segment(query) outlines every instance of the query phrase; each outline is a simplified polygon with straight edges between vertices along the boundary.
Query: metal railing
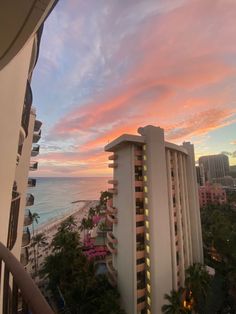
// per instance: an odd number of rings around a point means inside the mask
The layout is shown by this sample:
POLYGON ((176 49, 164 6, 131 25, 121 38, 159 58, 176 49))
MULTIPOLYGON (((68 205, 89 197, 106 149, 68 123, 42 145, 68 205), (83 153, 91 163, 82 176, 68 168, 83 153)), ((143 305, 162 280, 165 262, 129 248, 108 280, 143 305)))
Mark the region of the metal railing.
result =
POLYGON ((0 311, 3 314, 14 314, 18 313, 19 306, 21 305, 21 313, 24 314, 32 313, 33 314, 53 314, 52 310, 44 298, 39 289, 31 278, 26 272, 21 264, 11 252, 0 242, 0 282, 3 282, 2 288, 3 300, 2 308, 0 311))
POLYGON ((12 199, 10 213, 9 219, 8 232, 7 247, 11 250, 13 247, 16 241, 17 236, 18 220, 19 215, 20 199, 20 195, 18 192, 14 191, 12 193, 12 199))
POLYGON ((23 110, 21 124, 25 132, 26 136, 28 135, 28 129, 30 117, 30 113, 33 99, 31 87, 29 81, 27 81, 27 83, 25 97, 23 110))

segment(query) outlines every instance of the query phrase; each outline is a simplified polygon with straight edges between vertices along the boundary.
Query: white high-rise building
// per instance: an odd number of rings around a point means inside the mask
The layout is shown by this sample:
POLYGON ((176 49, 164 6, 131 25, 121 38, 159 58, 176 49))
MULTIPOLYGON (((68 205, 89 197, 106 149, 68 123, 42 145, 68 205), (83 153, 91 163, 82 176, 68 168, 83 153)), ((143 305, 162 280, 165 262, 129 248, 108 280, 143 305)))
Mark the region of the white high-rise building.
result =
POLYGON ((185 269, 195 262, 203 262, 203 254, 200 215, 193 145, 187 142, 180 146, 164 141, 164 130, 150 125, 138 130, 140 135, 129 135, 125 134, 117 138, 105 147, 105 151, 114 153, 108 159, 114 161, 108 165, 113 169, 113 180, 108 182, 114 186, 109 191, 113 193, 113 203, 108 200, 108 220, 113 223, 113 231, 107 234, 107 246, 112 255, 107 261, 110 282, 117 285, 121 294, 122 304, 128 314, 140 313, 155 314, 161 313, 161 308, 164 303, 164 294, 184 285, 185 275, 185 269))

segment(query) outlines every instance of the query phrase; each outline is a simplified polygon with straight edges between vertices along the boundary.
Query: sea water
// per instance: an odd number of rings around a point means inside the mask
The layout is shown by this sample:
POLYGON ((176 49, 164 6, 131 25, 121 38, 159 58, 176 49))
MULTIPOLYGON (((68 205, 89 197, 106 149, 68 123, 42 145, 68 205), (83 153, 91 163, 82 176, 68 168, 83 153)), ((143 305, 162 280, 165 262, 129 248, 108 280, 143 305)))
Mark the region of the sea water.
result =
POLYGON ((34 196, 34 206, 27 207, 32 213, 37 212, 40 217, 36 228, 40 226, 45 223, 56 220, 73 211, 78 207, 78 203, 72 203, 81 200, 98 200, 100 196, 100 192, 108 189, 108 185, 107 182, 109 178, 101 177, 68 177, 62 178, 52 177, 48 178, 44 177, 39 177, 41 178, 37 178, 36 187, 30 188, 28 189, 28 193, 32 193, 34 196))

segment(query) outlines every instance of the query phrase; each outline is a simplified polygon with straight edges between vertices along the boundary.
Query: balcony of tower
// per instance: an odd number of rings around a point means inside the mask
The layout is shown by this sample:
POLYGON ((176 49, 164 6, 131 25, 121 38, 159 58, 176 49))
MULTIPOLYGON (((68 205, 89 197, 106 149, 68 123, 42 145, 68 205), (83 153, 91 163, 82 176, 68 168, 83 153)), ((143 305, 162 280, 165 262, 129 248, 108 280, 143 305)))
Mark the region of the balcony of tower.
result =
POLYGON ((41 129, 38 131, 34 131, 33 136, 33 143, 36 143, 40 140, 41 136, 41 129))
POLYGON ((142 302, 137 304, 137 310, 140 311, 144 310, 146 307, 146 303, 147 302, 143 301, 142 302))
POLYGON ((28 178, 28 187, 35 187, 36 186, 36 182, 37 180, 33 178, 28 178))
POLYGON ((117 188, 110 188, 109 187, 108 192, 114 195, 117 195, 118 191, 117 192, 117 188))
POLYGON ((108 272, 108 277, 109 275, 108 279, 112 286, 116 286, 117 282, 117 270, 114 268, 112 260, 112 256, 108 256, 106 259, 106 265, 108 272))
POLYGON ((117 250, 113 243, 109 242, 107 242, 106 246, 107 244, 107 248, 111 254, 117 254, 117 250))
POLYGON ((145 257, 145 245, 142 243, 137 243, 136 246, 136 258, 137 260, 141 259, 145 257))
POLYGON ((14 246, 17 238, 18 223, 19 213, 20 206, 20 202, 21 198, 19 193, 16 191, 16 187, 14 187, 12 193, 12 198, 10 212, 8 228, 8 232, 7 247, 10 251, 14 246))
POLYGON ((28 193, 26 197, 26 206, 33 206, 34 204, 34 196, 32 194, 28 193))
POLYGON ((118 164, 114 162, 115 163, 108 164, 108 167, 111 168, 117 168, 118 166, 118 164))
POLYGON ((107 216, 108 221, 109 221, 113 224, 117 224, 118 222, 118 221, 117 217, 113 214, 108 213, 107 216))
POLYGON ((31 161, 30 164, 29 169, 30 171, 34 171, 38 169, 38 162, 34 161, 31 161))
POLYGON ((113 154, 109 156, 108 159, 108 160, 112 160, 113 161, 118 159, 118 155, 117 154, 113 154))
POLYGON ((117 244, 118 242, 117 238, 116 238, 112 232, 113 231, 109 231, 108 233, 107 231, 107 238, 108 242, 112 243, 113 244, 117 244))
POLYGON ((27 247, 30 245, 31 237, 30 232, 28 227, 23 230, 22 243, 22 248, 27 247))
POLYGON ((24 221, 24 226, 28 226, 32 224, 33 223, 33 219, 31 211, 27 209, 25 212, 24 221))
POLYGON ((34 157, 38 155, 39 153, 40 145, 37 145, 37 144, 33 146, 31 152, 31 157, 34 157))

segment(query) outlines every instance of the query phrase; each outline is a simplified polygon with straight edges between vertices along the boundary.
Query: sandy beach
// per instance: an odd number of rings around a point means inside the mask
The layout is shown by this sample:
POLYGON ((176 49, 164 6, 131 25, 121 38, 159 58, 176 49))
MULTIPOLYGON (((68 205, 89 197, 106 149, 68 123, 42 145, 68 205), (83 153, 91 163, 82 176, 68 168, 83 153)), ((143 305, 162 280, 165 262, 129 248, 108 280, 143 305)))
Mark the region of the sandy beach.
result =
MULTIPOLYGON (((44 224, 36 229, 35 231, 35 235, 40 233, 44 233, 47 238, 47 242, 50 244, 51 241, 58 228, 62 222, 66 219, 71 216, 74 217, 78 227, 79 225, 80 227, 80 221, 81 223, 82 219, 87 217, 89 210, 91 207, 95 207, 98 203, 100 201, 94 200, 83 201, 85 200, 81 201, 77 201, 76 203, 78 203, 75 209, 71 211, 70 211, 65 215, 58 217, 58 219, 54 219, 54 220, 44 224)), ((39 265, 42 263, 46 255, 48 255, 50 251, 50 247, 46 247, 42 248, 40 247, 38 248, 39 260, 39 265)), ((32 270, 33 262, 31 265, 31 262, 28 266, 28 270, 30 271, 32 270)), ((30 254, 32 257, 33 252, 32 247, 30 250, 30 254)), ((81 233, 81 241, 83 241, 83 233, 81 233)))

